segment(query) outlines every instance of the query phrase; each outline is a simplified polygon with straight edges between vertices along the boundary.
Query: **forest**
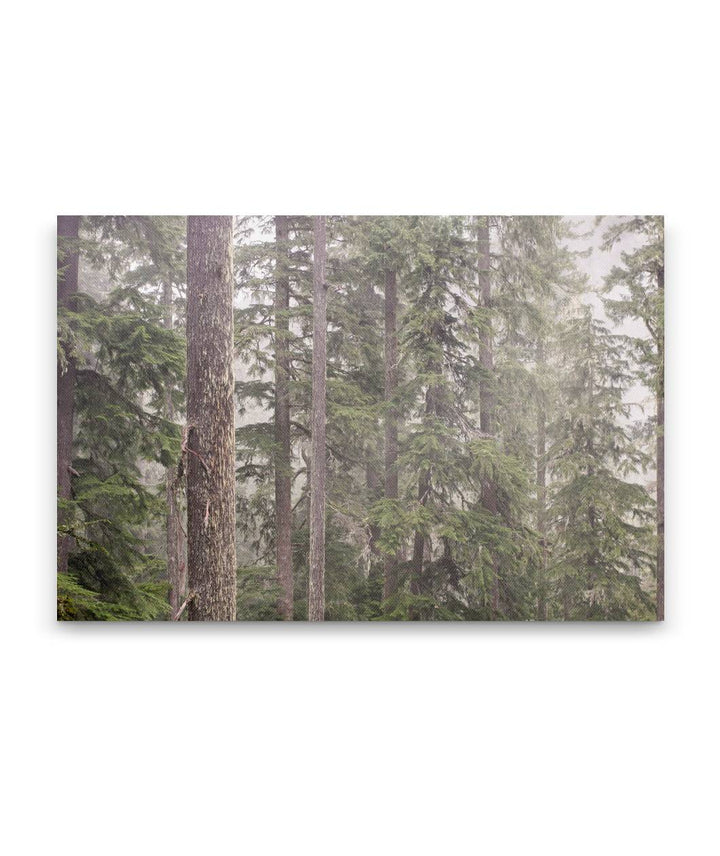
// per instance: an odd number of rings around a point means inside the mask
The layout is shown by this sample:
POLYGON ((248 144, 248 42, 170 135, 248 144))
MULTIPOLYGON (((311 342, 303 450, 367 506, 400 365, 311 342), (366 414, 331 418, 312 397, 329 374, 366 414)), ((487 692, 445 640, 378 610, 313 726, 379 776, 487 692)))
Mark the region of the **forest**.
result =
POLYGON ((651 621, 664 619, 664 236, 661 216, 62 216, 58 217, 57 322, 57 618, 64 621, 449 621, 651 621))

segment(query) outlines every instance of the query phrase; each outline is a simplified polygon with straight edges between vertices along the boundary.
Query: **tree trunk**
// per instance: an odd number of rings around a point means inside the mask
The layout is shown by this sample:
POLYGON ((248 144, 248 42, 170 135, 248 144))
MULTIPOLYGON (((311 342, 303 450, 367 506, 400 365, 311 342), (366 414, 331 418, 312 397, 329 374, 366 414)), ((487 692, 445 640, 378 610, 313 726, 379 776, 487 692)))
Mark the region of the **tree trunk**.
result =
MULTIPOLYGON (((489 217, 478 217, 477 226, 479 301, 485 313, 485 323, 480 333, 479 350, 480 365, 484 369, 485 377, 480 389, 480 429, 483 434, 493 435, 495 431, 495 399, 493 385, 494 370, 493 353, 493 337, 490 313, 492 309, 489 217)), ((493 516, 498 514, 497 489, 494 478, 485 478, 482 487, 482 505, 493 516)), ((491 588, 491 605, 493 616, 498 616, 500 609, 500 583, 497 557, 492 557, 493 573, 491 588)))
POLYGON ((325 603, 324 575, 325 571, 325 495, 326 483, 326 317, 327 289, 325 279, 326 238, 326 217, 314 217, 313 309, 312 408, 311 425, 310 522, 310 536, 308 617, 309 621, 324 621, 325 603))
MULTIPOLYGON (((412 570, 410 589, 412 594, 419 595, 423 590, 423 570, 425 539, 424 533, 416 530, 413 541, 412 570)), ((419 504, 426 507, 431 487, 431 477, 430 468, 421 471, 418 478, 418 491, 417 496, 419 504)), ((436 413, 436 389, 431 387, 426 390, 426 399, 425 412, 427 418, 436 413)), ((413 610, 413 618, 416 616, 413 610)))
POLYGON ((562 590, 563 616, 563 621, 570 621, 572 613, 571 588, 572 583, 570 577, 566 575, 563 579, 564 580, 562 590))
MULTIPOLYGON (((546 586, 547 582, 548 550, 547 509, 546 510, 547 496, 546 480, 547 472, 546 449, 546 414, 542 391, 538 391, 537 404, 536 463, 537 521, 537 527, 540 538, 541 555, 538 575, 537 620, 547 620, 546 586)), ((537 345, 537 367, 543 366, 545 357, 544 348, 544 341, 540 338, 537 345)))
MULTIPOLYGON (((166 516, 166 536, 167 570, 169 586, 169 600, 172 618, 176 617, 185 597, 187 578, 186 567, 183 555, 183 535, 177 496, 178 476, 178 465, 171 465, 166 468, 165 487, 167 511, 166 516)), ((164 323, 167 330, 173 330, 173 295, 172 284, 168 279, 163 286, 164 323)), ((165 418, 170 422, 174 422, 175 414, 172 396, 172 390, 169 386, 165 392, 165 418)))
MULTIPOLYGON (((398 500, 398 435, 397 416, 393 402, 396 391, 398 379, 397 305, 397 290, 396 271, 387 270, 385 281, 385 406, 386 404, 384 461, 385 469, 385 499, 398 500)), ((397 571, 398 559, 397 555, 385 557, 384 571, 383 600, 387 599, 396 592, 398 584, 397 571)))
MULTIPOLYGON (((72 497, 71 476, 73 441, 73 427, 76 360, 65 346, 65 366, 64 371, 58 361, 57 372, 57 496, 60 503, 69 503, 72 497)), ((80 216, 58 216, 57 221, 58 251, 57 273, 58 287, 58 307, 69 306, 78 290, 79 254, 78 244, 80 216)), ((67 573, 71 540, 70 536, 58 531, 57 540, 57 570, 61 573, 67 573)), ((70 512, 58 505, 58 528, 69 525, 71 520, 70 512)))
MULTIPOLYGON (((366 466, 365 481, 370 503, 374 502, 379 498, 382 488, 380 475, 376 466, 375 461, 380 459, 382 453, 379 448, 379 443, 376 443, 374 449, 371 445, 366 451, 367 459, 366 466)), ((371 560, 379 553, 378 543, 381 533, 380 527, 376 524, 371 524, 369 528, 369 541, 368 545, 371 556, 371 560)))
POLYGON ((494 430, 494 417, 495 403, 493 387, 491 383, 494 370, 493 355, 492 328, 490 317, 492 304, 490 266, 489 217, 479 217, 477 227, 479 302, 485 314, 485 323, 479 337, 479 361, 486 374, 486 378, 482 383, 480 389, 480 426, 483 433, 492 434, 494 430))
MULTIPOLYGON (((665 488, 664 484, 665 474, 664 445, 664 327, 659 330, 658 355, 659 361, 658 374, 657 397, 656 477, 657 481, 657 586, 657 608, 656 617, 658 621, 664 620, 664 593, 665 585, 664 552, 664 500, 665 488)), ((664 302, 664 265, 658 270, 658 287, 660 300, 664 302)))
POLYGON ((275 306, 275 478, 276 556, 278 580, 280 592, 278 610, 283 620, 293 620, 292 520, 291 499, 292 477, 291 465, 290 400, 289 383, 290 373, 289 338, 289 320, 288 316, 290 287, 288 258, 289 226, 287 216, 276 216, 275 221, 277 256, 276 261, 275 306))
POLYGON ((187 224, 188 266, 187 302, 187 465, 189 620, 234 621, 236 616, 234 381, 233 372, 233 306, 232 217, 190 216, 187 224))
MULTIPOLYGON (((421 594, 423 589, 423 564, 424 560, 425 534, 417 530, 414 535, 413 545, 412 564, 411 592, 416 595, 421 594)), ((418 502, 423 506, 427 505, 428 497, 431 485, 430 472, 427 468, 421 472, 418 479, 418 502)))

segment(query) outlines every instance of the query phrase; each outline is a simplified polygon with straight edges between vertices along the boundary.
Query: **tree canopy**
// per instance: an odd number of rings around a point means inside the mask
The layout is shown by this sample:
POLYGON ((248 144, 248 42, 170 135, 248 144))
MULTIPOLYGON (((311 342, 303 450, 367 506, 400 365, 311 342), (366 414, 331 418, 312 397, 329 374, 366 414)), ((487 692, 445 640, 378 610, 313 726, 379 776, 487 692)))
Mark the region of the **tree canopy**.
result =
MULTIPOLYGON (((233 312, 226 322, 234 370, 234 416, 215 427, 234 431, 236 617, 240 619, 411 620, 647 620, 663 616, 663 223, 658 216, 576 220, 547 216, 235 216, 230 237, 233 312), (593 256, 607 273, 597 279, 586 259, 593 256)), ((210 477, 214 449, 194 445, 193 432, 204 414, 187 417, 187 392, 209 403, 215 375, 207 374, 204 389, 186 362, 186 352, 210 361, 219 337, 196 341, 207 314, 216 311, 211 285, 188 283, 188 226, 184 217, 80 217, 60 226, 58 242, 58 619, 71 620, 195 620, 200 596, 186 557, 188 479, 210 477), (72 448, 59 444, 63 419, 72 448)), ((209 497, 191 527, 214 528, 209 497)), ((196 255, 190 270, 214 270, 196 255)))

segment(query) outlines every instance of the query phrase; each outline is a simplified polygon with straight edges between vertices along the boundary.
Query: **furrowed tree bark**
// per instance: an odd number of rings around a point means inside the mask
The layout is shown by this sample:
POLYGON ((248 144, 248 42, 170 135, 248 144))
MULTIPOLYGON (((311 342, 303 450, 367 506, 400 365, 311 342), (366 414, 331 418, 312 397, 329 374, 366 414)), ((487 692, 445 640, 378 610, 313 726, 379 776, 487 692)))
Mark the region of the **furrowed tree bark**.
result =
MULTIPOLYGON (((65 347, 65 367, 57 365, 57 497, 60 502, 69 502, 72 497, 71 478, 75 384, 76 380, 76 360, 65 347)), ((78 290, 79 258, 79 236, 80 216, 57 216, 58 255, 57 268, 58 308, 70 305, 78 290)), ((57 532, 57 570, 61 573, 67 573, 71 536, 57 532)), ((70 525, 70 514, 58 505, 57 527, 70 525)))
MULTIPOLYGON (((658 355, 659 359, 657 397, 657 416, 656 461, 657 495, 657 606, 656 617, 658 621, 664 620, 664 600, 665 576, 664 559, 665 555, 664 544, 664 497, 665 493, 664 426, 664 322, 659 328, 658 355)), ((658 269, 658 287, 660 301, 664 302, 664 265, 658 269)))
POLYGON ((190 216, 187 225, 188 267, 187 300, 187 480, 189 621, 234 621, 236 615, 235 495, 233 329, 232 217, 190 216))
POLYGON ((275 220, 276 240, 275 324, 275 475, 276 556, 279 591, 278 611, 283 620, 293 620, 292 518, 291 489, 292 485, 290 419, 290 400, 289 383, 290 375, 289 338, 289 320, 288 316, 290 287, 288 259, 289 225, 287 216, 277 216, 275 220))
MULTIPOLYGON (((477 219, 478 273, 480 306, 484 309, 486 322, 480 334, 479 349, 479 362, 485 373, 485 378, 480 389, 480 429, 483 434, 492 435, 495 430, 495 399, 492 380, 494 375, 493 348, 493 337, 490 312, 492 308, 489 217, 485 216, 477 219)), ((494 479, 485 478, 482 488, 482 505, 493 516, 498 514, 497 489, 494 479)), ((492 557, 493 575, 491 587, 491 606, 494 617, 498 615, 500 607, 500 589, 499 570, 497 558, 492 557)))
MULTIPOLYGON (((183 535, 177 496, 178 476, 178 465, 171 465, 166 468, 165 485, 167 511, 166 516, 166 536, 167 570, 169 586, 169 601, 172 619, 176 617, 185 598, 187 575, 183 554, 183 535)), ((169 330, 173 330, 173 293, 172 284, 168 279, 163 286, 164 326, 169 330)), ((165 393, 165 418, 172 423, 175 418, 175 414, 172 397, 172 389, 168 387, 165 393)))
MULTIPOLYGON (((385 401, 386 407, 384 449, 385 481, 385 499, 398 500, 398 432, 397 417, 393 402, 397 387, 398 357, 397 326, 397 286, 396 271, 387 270, 385 280, 385 355, 385 401)), ((397 554, 393 556, 386 556, 384 562, 383 600, 387 599, 396 592, 398 583, 397 571, 398 559, 397 554)))
POLYGON ((326 319, 327 287, 325 280, 326 242, 326 217, 313 217, 314 235, 313 281, 313 335, 311 445, 310 500, 310 536, 308 621, 324 621, 325 605, 324 575, 325 571, 325 500, 326 478, 326 345, 327 323, 326 319))

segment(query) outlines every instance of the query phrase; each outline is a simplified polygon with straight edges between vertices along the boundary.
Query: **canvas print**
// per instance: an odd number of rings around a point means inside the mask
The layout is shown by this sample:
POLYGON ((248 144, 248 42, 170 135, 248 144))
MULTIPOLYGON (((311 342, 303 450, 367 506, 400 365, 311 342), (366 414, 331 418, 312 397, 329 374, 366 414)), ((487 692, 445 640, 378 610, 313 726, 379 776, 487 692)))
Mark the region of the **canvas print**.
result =
POLYGON ((65 621, 652 621, 664 619, 664 237, 662 216, 321 216, 62 216, 58 217, 57 314, 57 619, 65 621))

